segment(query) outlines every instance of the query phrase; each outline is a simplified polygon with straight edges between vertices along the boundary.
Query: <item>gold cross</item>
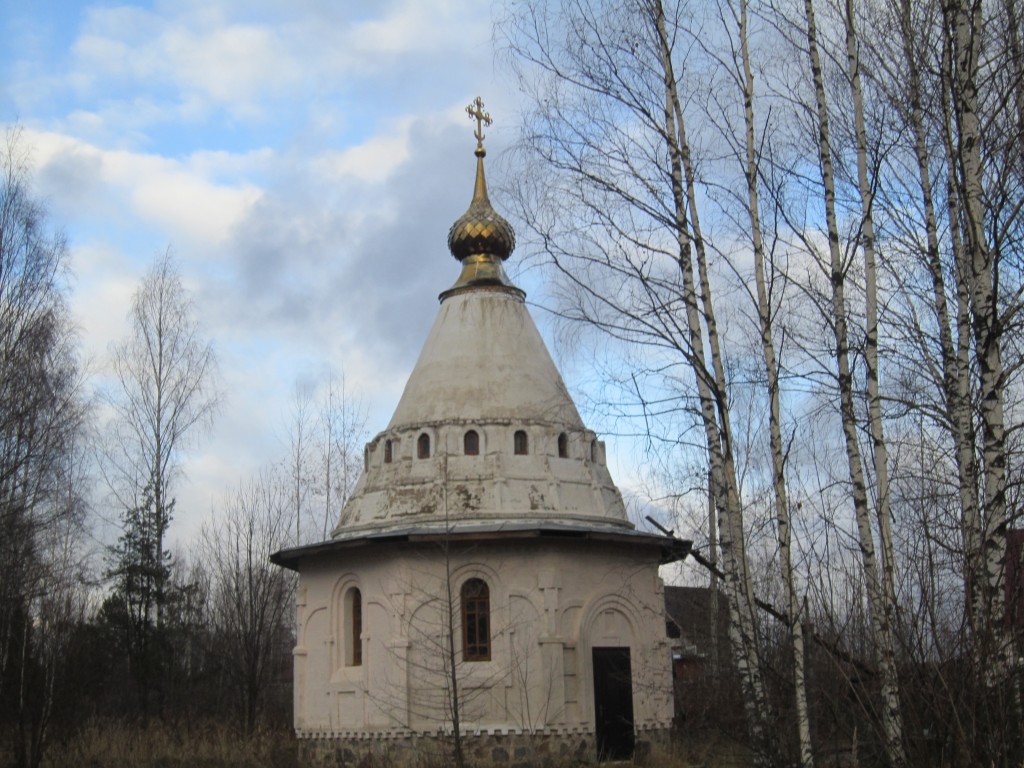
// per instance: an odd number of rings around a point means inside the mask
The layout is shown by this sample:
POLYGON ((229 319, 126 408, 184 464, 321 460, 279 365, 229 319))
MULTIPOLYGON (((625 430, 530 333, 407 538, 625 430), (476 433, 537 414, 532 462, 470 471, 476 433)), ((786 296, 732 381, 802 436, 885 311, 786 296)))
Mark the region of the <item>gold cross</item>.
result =
POLYGON ((488 112, 483 109, 484 105, 482 99, 478 96, 466 109, 467 114, 473 119, 477 120, 477 128, 474 135, 478 142, 477 151, 482 151, 484 138, 483 129, 484 124, 488 126, 492 124, 492 120, 488 112))

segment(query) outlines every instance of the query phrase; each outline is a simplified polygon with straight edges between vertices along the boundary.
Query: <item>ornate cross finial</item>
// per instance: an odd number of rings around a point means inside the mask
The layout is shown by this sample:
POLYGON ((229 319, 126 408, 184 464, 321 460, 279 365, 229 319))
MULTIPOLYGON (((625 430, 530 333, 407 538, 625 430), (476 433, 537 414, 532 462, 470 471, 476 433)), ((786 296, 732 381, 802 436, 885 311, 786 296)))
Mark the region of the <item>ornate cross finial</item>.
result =
POLYGON ((485 152, 483 146, 484 135, 483 130, 484 125, 488 126, 492 124, 492 120, 488 112, 483 109, 484 105, 482 98, 478 96, 466 109, 467 114, 473 119, 477 120, 477 128, 474 135, 478 142, 476 150, 477 155, 482 156, 485 152))

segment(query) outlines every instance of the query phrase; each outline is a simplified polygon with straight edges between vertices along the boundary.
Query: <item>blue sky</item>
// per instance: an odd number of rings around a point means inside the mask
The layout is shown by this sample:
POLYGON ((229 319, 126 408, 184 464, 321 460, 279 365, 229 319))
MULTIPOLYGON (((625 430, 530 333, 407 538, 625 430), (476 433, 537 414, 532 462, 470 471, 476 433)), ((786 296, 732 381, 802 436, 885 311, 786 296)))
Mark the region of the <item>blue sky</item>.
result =
POLYGON ((74 309, 86 357, 99 382, 110 342, 124 334, 131 295, 152 260, 170 245, 219 357, 225 401, 214 430, 186 458, 172 537, 185 543, 231 488, 284 451, 285 426, 296 381, 317 382, 333 369, 368 406, 370 433, 384 427, 437 309, 437 294, 452 283, 458 271, 446 248, 447 228, 465 210, 472 192, 474 128, 464 106, 481 94, 496 122, 487 132, 491 160, 515 138, 517 114, 514 86, 494 65, 490 5, 462 0, 367 2, 312 0, 181 0, 143 4, 38 1, 5 4, 0 12, 0 123, 20 124, 35 165, 34 187, 70 238, 74 309))

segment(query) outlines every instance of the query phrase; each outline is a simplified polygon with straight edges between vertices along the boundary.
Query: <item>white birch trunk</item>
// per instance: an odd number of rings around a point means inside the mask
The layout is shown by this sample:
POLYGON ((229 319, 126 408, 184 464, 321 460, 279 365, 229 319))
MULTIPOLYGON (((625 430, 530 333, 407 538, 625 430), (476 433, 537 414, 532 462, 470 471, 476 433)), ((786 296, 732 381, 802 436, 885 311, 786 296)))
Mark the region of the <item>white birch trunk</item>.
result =
POLYGON ((793 653, 793 676, 799 750, 799 765, 805 768, 814 766, 805 675, 805 651, 800 600, 796 590, 791 551, 791 534, 788 495, 785 479, 784 445, 782 436, 779 373, 773 337, 771 314, 767 288, 763 237, 761 229, 757 161, 754 125, 754 81, 749 52, 747 29, 747 0, 739 0, 739 36, 742 71, 745 131, 745 176, 747 184, 747 204, 751 228, 758 317, 762 351, 767 378, 769 402, 769 432, 780 563, 787 601, 791 645, 793 653))
POLYGON ((719 597, 720 585, 717 573, 718 557, 718 542, 717 509, 712 491, 713 481, 709 470, 708 479, 708 497, 709 561, 711 565, 710 574, 709 619, 710 654, 713 682, 717 682, 720 672, 720 658, 718 638, 719 616, 719 597))
POLYGON ((665 98, 665 139, 670 156, 676 233, 692 368, 696 380, 711 469, 712 489, 721 522, 719 533, 730 619, 730 631, 734 659, 743 689, 748 725, 757 765, 771 766, 774 752, 761 666, 751 580, 744 546, 742 512, 732 455, 724 377, 701 240, 696 219, 696 198, 688 147, 661 0, 653 0, 652 9, 664 76, 665 98), (701 282, 702 304, 699 308, 692 259, 695 252, 701 282), (711 349, 713 373, 707 367, 705 344, 711 349), (702 308, 705 325, 700 324, 702 308), (695 237, 689 237, 692 224, 695 237))
POLYGON ((902 741, 902 720, 900 714, 897 677, 893 659, 891 627, 886 618, 886 591, 880 578, 868 500, 866 482, 858 439, 849 349, 845 292, 846 271, 839 245, 839 234, 835 206, 835 190, 829 122, 822 70, 818 48, 813 0, 805 0, 806 31, 816 100, 819 160, 822 177, 830 262, 828 270, 832 289, 832 307, 841 419, 845 438, 847 459, 873 638, 882 686, 881 716, 887 759, 891 765, 899 767, 906 765, 906 757, 902 741))
POLYGON ((875 514, 878 522, 881 563, 879 604, 872 611, 881 676, 882 720, 889 760, 896 766, 906 760, 903 744, 903 727, 896 667, 893 625, 895 618, 894 555, 890 501, 887 447, 884 436, 879 385, 877 273, 873 211, 873 193, 868 170, 868 151, 855 14, 853 0, 846 0, 844 9, 848 67, 853 105, 859 194, 861 203, 861 247, 864 257, 866 334, 864 354, 866 369, 869 427, 876 486, 875 514))
POLYGON ((960 211, 963 221, 967 284, 970 291, 974 338, 979 365, 983 435, 985 536, 984 547, 986 578, 993 626, 1002 623, 1002 604, 1001 573, 1005 551, 1006 506, 1005 493, 1005 433, 1002 388, 1003 370, 1000 345, 1000 327, 992 261, 985 233, 980 125, 978 113, 977 77, 979 36, 977 32, 982 22, 981 3, 974 3, 971 10, 958 3, 953 17, 954 77, 954 106, 959 128, 957 154, 960 173, 960 211))
MULTIPOLYGON (((963 281, 955 279, 957 299, 956 312, 951 321, 947 304, 945 273, 939 249, 939 230, 933 188, 924 111, 922 107, 922 79, 918 53, 914 48, 914 34, 910 0, 899 0, 899 27, 903 56, 903 65, 907 74, 906 87, 910 124, 913 134, 913 150, 918 169, 928 251, 927 256, 928 269, 932 282, 932 307, 939 333, 939 346, 942 356, 943 396, 956 465, 957 492, 961 506, 961 524, 964 547, 965 601, 972 635, 979 633, 976 620, 981 604, 978 588, 980 581, 981 520, 978 508, 978 470, 975 455, 970 393, 969 340, 962 318, 966 317, 967 304, 963 281), (951 322, 956 322, 960 343, 953 342, 951 322)), ((947 188, 947 203, 954 264, 958 262, 962 250, 956 226, 954 185, 947 188)), ((946 164, 951 170, 953 155, 949 141, 950 131, 945 130, 946 164)), ((947 112, 948 99, 943 98, 943 109, 947 112)))
MULTIPOLYGON (((962 270, 969 293, 974 346, 979 372, 982 433, 983 503, 981 555, 984 578, 982 588, 984 595, 984 631, 981 651, 987 659, 985 681, 992 688, 1008 682, 1015 661, 1012 632, 1007 627, 1004 592, 1007 526, 1005 417, 1003 399, 1004 373, 1001 349, 1003 330, 998 303, 994 257, 986 239, 985 220, 984 183, 981 150, 982 143, 978 105, 979 49, 981 45, 983 10, 981 2, 961 0, 947 5, 946 28, 951 35, 953 111, 957 127, 956 157, 958 174, 959 212, 964 241, 962 270)), ((1019 718, 1019 700, 1016 695, 1013 701, 1015 712, 1009 716, 1019 718)))
POLYGON ((978 639, 982 636, 985 610, 982 546, 983 535, 979 493, 979 471, 975 449, 976 437, 971 391, 971 349, 970 298, 965 271, 964 245, 960 233, 959 204, 959 190, 956 180, 956 151, 954 140, 952 93, 953 89, 951 44, 948 40, 943 49, 942 78, 943 143, 947 168, 946 199, 946 216, 948 221, 956 290, 956 330, 955 351, 956 361, 955 398, 959 408, 955 424, 962 440, 957 452, 961 476, 961 521, 964 551, 965 598, 969 625, 974 643, 973 651, 976 668, 980 668, 982 656, 978 639))

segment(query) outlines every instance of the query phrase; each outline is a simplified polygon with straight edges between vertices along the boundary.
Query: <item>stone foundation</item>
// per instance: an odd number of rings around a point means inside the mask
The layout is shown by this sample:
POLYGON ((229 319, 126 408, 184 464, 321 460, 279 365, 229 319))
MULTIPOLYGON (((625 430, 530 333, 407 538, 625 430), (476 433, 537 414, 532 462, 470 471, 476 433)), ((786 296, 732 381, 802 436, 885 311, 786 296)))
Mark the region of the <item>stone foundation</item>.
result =
MULTIPOLYGON (((450 735, 398 731, 385 733, 311 734, 299 734, 299 766, 314 768, 384 768, 395 767, 428 768, 453 765, 453 743, 450 735)), ((463 736, 463 751, 467 765, 500 768, 560 768, 597 763, 594 734, 581 729, 566 729, 555 732, 546 731, 530 733, 516 732, 471 733, 463 736)), ((669 730, 659 729, 637 733, 634 762, 642 765, 653 749, 667 745, 669 737, 669 730)))

